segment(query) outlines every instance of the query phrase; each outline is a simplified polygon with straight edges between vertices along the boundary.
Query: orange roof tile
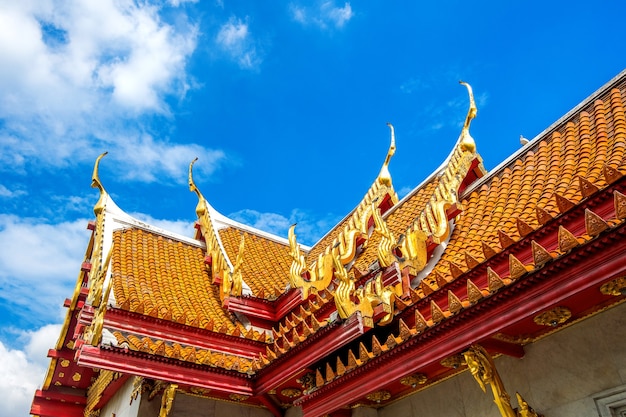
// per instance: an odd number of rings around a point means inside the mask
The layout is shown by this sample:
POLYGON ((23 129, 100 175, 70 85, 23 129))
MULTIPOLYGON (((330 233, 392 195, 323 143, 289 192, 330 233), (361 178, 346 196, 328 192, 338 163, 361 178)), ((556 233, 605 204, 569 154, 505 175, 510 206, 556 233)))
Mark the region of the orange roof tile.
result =
POLYGON ((289 246, 233 227, 229 227, 218 231, 227 254, 230 259, 236 259, 239 249, 242 233, 245 237, 245 246, 243 254, 242 274, 244 282, 250 286, 253 295, 263 294, 276 297, 284 292, 289 281, 289 270, 292 260, 289 254, 289 246))
POLYGON ((435 272, 450 278, 450 261, 465 266, 464 253, 482 254, 482 241, 498 251, 501 247, 497 232, 502 231, 516 241, 521 238, 517 225, 518 218, 536 230, 540 225, 535 210, 541 208, 553 216, 560 214, 558 198, 563 197, 575 204, 582 199, 579 177, 600 188, 607 185, 603 173, 605 165, 620 167, 626 163, 626 120, 624 108, 626 86, 622 85, 621 89, 615 88, 606 93, 594 102, 588 104, 578 112, 546 134, 542 140, 530 145, 528 151, 510 162, 487 180, 479 188, 475 188, 461 200, 465 211, 457 217, 453 234, 443 255, 427 280, 435 281, 435 272))
POLYGON ((112 274, 114 295, 119 308, 202 328, 211 324, 217 329, 224 326, 231 332, 235 327, 228 314, 222 309, 218 287, 212 285, 204 261, 205 254, 203 248, 177 241, 137 228, 114 231, 113 237, 112 274))

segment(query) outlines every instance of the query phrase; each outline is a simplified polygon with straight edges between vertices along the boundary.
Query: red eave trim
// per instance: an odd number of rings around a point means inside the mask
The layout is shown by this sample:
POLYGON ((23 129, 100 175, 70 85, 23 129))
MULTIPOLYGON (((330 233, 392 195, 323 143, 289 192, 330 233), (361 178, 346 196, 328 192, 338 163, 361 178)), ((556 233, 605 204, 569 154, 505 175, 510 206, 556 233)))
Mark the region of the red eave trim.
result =
POLYGON ((250 380, 245 375, 239 376, 220 372, 207 367, 165 360, 158 360, 154 357, 148 358, 138 353, 115 348, 111 349, 103 349, 85 344, 81 348, 77 355, 79 366, 93 367, 150 378, 164 380, 179 384, 188 385, 214 390, 226 393, 233 393, 251 396, 253 392, 250 380))
POLYGON ((275 313, 277 322, 284 317, 291 311, 303 302, 301 289, 291 289, 288 293, 276 300, 276 311, 275 313))
POLYGON ((273 305, 269 304, 267 300, 251 297, 231 297, 233 296, 225 298, 223 306, 229 311, 241 313, 252 319, 255 318, 261 319, 270 322, 276 322, 276 314, 273 305))
POLYGON ((113 308, 109 308, 105 314, 104 327, 125 332, 141 335, 160 340, 164 340, 211 350, 240 356, 251 359, 258 357, 258 354, 266 351, 266 345, 258 341, 237 337, 222 334, 158 319, 152 317, 113 308))
POLYGON ((42 417, 84 417, 84 405, 77 405, 73 403, 63 402, 51 400, 48 400, 44 397, 35 396, 30 409, 30 414, 42 417))
POLYGON ((277 359, 270 365, 264 371, 257 379, 255 390, 257 395, 266 393, 301 370, 306 368, 317 361, 328 355, 330 350, 336 350, 359 337, 371 328, 364 326, 362 317, 357 313, 349 318, 344 322, 328 330, 329 331, 316 339, 315 335, 300 345, 292 349, 283 356, 277 359))
POLYGON ((626 227, 622 224, 619 229, 581 248, 576 249, 569 255, 523 279, 499 293, 417 337, 408 341, 394 350, 373 360, 367 364, 298 400, 294 404, 302 406, 304 416, 321 416, 348 404, 363 394, 378 388, 394 380, 435 363, 448 356, 458 353, 472 344, 487 338, 510 325, 553 305, 557 305, 585 289, 598 288, 605 281, 626 270, 626 227), (379 371, 384 366, 385 372, 379 371))
POLYGON ((263 299, 252 297, 227 297, 224 301, 224 307, 230 311, 242 313, 252 320, 259 319, 270 322, 272 326, 283 318, 287 314, 303 302, 301 289, 290 291, 273 302, 263 299))
POLYGON ((77 405, 85 405, 87 401, 84 391, 81 391, 81 395, 72 394, 49 390, 36 390, 35 398, 40 398, 44 400, 50 401, 51 400, 69 403, 77 405))

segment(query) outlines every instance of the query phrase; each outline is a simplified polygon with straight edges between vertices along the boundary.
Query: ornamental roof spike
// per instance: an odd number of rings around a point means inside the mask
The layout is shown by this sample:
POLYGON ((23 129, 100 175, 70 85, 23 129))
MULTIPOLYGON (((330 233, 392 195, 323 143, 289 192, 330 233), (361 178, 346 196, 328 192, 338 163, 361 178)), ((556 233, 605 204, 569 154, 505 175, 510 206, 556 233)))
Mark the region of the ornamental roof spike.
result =
POLYGON ((564 213, 575 206, 575 204, 567 198, 557 193, 555 193, 555 198, 558 209, 560 213, 564 213))
POLYGON ((615 189, 614 194, 614 201, 615 219, 621 220, 626 219, 626 196, 615 189))
POLYGON ((498 252, 490 246, 490 245, 483 241, 481 241, 481 245, 483 253, 483 254, 486 260, 496 255, 498 252))
POLYGON ((585 209, 585 226, 587 234, 591 236, 596 236, 609 228, 608 223, 601 217, 589 209, 585 209))
POLYGON ((94 212, 97 216, 104 210, 105 200, 107 193, 99 178, 99 164, 101 159, 109 153, 105 152, 98 156, 95 162, 93 171, 92 175, 92 179, 91 188, 98 188, 100 192, 100 197, 98 201, 94 207, 94 212))
POLYGON ((599 191, 599 187, 597 186, 592 182, 579 175, 578 177, 579 183, 579 187, 583 198, 586 198, 592 195, 596 192, 599 191))
POLYGON ((224 288, 233 283, 227 278, 234 272, 234 268, 227 254, 214 222, 214 218, 217 213, 205 198, 194 182, 193 177, 193 165, 199 158, 195 158, 189 165, 188 176, 189 189, 198 196, 198 203, 196 207, 196 213, 198 217, 202 235, 206 243, 206 252, 211 255, 211 273, 214 275, 219 275, 223 277, 222 284, 222 296, 228 296, 230 292, 230 288, 224 288))
POLYGON ((539 207, 535 207, 537 208, 535 209, 538 222, 542 225, 546 225, 545 224, 553 219, 552 215, 551 215, 544 209, 539 207))
MULTIPOLYGON (((395 138, 395 133, 394 128, 392 124, 388 122, 387 125, 390 128, 391 136, 390 146, 388 151, 384 162, 379 174, 377 178, 377 182, 382 185, 389 187, 392 187, 392 182, 390 173, 388 169, 389 162, 395 153, 396 149, 395 138)), ((396 199, 397 202, 397 196, 396 199)))
POLYGON ((509 254, 509 264, 510 280, 516 280, 528 272, 534 268, 529 266, 524 265, 521 261, 512 254, 509 254))
POLYGON ((474 304, 484 298, 484 294, 483 293, 478 286, 468 279, 467 282, 467 288, 468 300, 470 304, 474 304))
POLYGON ((516 225, 520 236, 524 237, 533 232, 534 230, 531 226, 520 218, 518 217, 516 220, 516 225))
POLYGON ((534 263, 536 268, 543 266, 546 262, 551 261, 553 258, 552 254, 537 242, 533 240, 531 242, 532 252, 534 263))
POLYGON ((581 243, 571 232, 561 225, 558 231, 558 248, 561 253, 564 253, 572 249, 577 246, 581 243))

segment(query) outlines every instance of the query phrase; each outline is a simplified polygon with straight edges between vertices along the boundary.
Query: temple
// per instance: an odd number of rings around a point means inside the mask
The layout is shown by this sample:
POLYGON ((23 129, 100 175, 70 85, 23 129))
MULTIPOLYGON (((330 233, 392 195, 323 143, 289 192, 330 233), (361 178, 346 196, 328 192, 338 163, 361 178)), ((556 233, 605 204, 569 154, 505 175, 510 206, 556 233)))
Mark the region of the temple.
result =
POLYGON ((458 139, 450 141, 451 152, 438 169, 399 201, 388 166, 396 149, 394 130, 390 124, 391 144, 380 171, 358 205, 311 248, 298 243, 296 225, 282 238, 233 221, 214 210, 193 180, 193 161, 189 167, 189 188, 198 197, 194 238, 177 235, 136 220, 117 207, 98 177, 104 154, 95 163, 91 184, 101 192, 88 228, 91 235, 71 298, 66 299, 67 315, 57 343, 49 352, 50 364, 41 388, 35 394, 30 414, 43 417, 75 417, 326 416, 388 417, 393 416, 622 416, 626 409, 626 305, 626 75, 624 71, 490 172, 485 171, 469 127, 477 112, 470 86, 462 82, 469 95, 469 109, 458 139))

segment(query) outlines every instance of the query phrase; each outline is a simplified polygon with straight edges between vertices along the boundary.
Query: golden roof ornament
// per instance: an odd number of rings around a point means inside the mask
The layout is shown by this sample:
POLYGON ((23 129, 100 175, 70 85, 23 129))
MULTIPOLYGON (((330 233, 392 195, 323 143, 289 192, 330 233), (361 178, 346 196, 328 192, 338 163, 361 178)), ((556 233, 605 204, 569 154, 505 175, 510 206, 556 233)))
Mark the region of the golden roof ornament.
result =
POLYGON ((467 88, 469 96, 470 104, 468 111, 461 134, 460 146, 462 150, 471 152, 475 152, 476 146, 474 141, 469 132, 470 125, 472 120, 476 117, 477 113, 477 109, 474 98, 472 87, 467 83, 463 81, 459 81, 459 83, 467 88))
POLYGON ((213 225, 211 217, 211 209, 208 203, 194 182, 192 170, 194 163, 199 159, 196 158, 190 163, 188 176, 189 188, 191 192, 195 192, 198 197, 198 203, 196 207, 196 212, 202 235, 206 243, 206 252, 210 260, 209 264, 211 277, 214 282, 221 282, 222 288, 221 294, 222 300, 229 295, 232 287, 231 274, 235 272, 233 267, 223 247, 219 236, 213 225))
POLYGON ((105 198, 107 194, 99 178, 99 164, 101 159, 109 153, 105 152, 98 156, 95 162, 93 171, 92 175, 92 179, 91 188, 98 188, 100 192, 100 197, 98 201, 94 207, 94 212, 97 216, 103 211, 105 204, 105 198))
POLYGON ((378 183, 385 186, 390 187, 392 186, 392 182, 390 173, 388 167, 391 159, 395 153, 396 149, 395 140, 395 135, 394 128, 392 124, 388 122, 387 125, 390 129, 391 133, 391 143, 384 162, 379 174, 377 178, 378 183))

